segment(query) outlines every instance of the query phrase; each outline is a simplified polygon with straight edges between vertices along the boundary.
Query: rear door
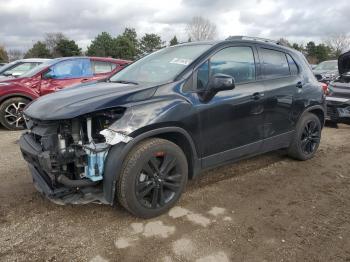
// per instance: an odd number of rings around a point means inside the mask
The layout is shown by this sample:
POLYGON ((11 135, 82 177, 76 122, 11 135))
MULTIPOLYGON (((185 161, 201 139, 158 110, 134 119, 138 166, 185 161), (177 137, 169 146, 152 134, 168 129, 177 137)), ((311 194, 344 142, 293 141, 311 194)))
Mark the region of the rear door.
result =
POLYGON ((277 141, 283 143, 288 143, 289 141, 284 140, 286 134, 286 140, 288 140, 288 134, 294 129, 295 123, 293 120, 293 108, 295 105, 295 98, 297 94, 302 92, 303 82, 297 65, 291 55, 281 50, 268 47, 260 46, 258 50, 262 69, 259 77, 264 84, 265 89, 264 110, 264 138, 266 139, 276 137, 277 140, 272 142, 276 147, 281 146, 274 143, 277 141), (279 135, 281 139, 277 139, 279 135))
POLYGON ((53 65, 43 74, 41 82, 41 95, 44 95, 66 87, 74 85, 93 80, 93 74, 91 66, 90 59, 86 58, 78 58, 76 59, 70 59, 61 61, 53 65))

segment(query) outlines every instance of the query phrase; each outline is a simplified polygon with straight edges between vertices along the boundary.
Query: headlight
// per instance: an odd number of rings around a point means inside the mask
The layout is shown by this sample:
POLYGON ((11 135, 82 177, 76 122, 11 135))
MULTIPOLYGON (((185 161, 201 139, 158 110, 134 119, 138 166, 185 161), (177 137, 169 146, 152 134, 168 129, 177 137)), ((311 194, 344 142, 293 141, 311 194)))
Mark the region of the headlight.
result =
POLYGON ((0 82, 0 86, 4 86, 9 85, 11 84, 7 82, 0 82))

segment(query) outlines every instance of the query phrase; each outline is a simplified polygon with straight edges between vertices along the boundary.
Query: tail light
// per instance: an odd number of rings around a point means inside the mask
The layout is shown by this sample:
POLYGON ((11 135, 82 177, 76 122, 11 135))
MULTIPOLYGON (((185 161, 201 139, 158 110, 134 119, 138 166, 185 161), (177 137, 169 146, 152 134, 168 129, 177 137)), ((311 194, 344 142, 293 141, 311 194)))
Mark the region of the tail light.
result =
POLYGON ((328 87, 328 84, 324 83, 321 83, 321 86, 323 91, 325 95, 329 95, 330 91, 328 87))

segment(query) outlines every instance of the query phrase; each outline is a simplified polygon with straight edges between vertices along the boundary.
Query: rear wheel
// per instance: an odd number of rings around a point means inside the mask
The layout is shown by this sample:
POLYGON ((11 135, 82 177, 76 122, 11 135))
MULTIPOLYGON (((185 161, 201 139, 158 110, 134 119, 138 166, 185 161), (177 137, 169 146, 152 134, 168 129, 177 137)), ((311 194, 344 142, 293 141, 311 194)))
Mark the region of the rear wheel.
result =
POLYGON ((187 160, 183 152, 180 147, 173 143, 163 139, 153 138, 144 141, 137 145, 128 155, 124 162, 117 189, 118 199, 122 206, 136 216, 144 218, 149 218, 157 216, 165 212, 173 206, 179 199, 184 189, 187 182, 188 172, 187 160))
POLYGON ((25 123, 22 112, 25 107, 30 101, 28 99, 20 97, 14 97, 6 100, 0 105, 0 121, 3 126, 10 130, 21 130, 25 128, 25 123))
POLYGON ((299 160, 306 160, 312 158, 315 154, 319 146, 321 138, 321 132, 322 128, 321 123, 318 117, 311 113, 306 113, 299 121, 297 125, 296 132, 293 140, 288 150, 288 153, 290 156, 299 160))

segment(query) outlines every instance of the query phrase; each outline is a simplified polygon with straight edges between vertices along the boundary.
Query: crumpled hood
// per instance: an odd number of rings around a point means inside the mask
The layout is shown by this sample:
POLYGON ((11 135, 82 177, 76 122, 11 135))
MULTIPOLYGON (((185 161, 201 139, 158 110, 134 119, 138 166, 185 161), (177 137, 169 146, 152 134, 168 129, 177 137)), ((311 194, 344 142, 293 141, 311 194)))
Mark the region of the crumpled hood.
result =
POLYGON ((75 86, 71 88, 67 88, 51 94, 43 96, 28 105, 24 112, 25 115, 31 118, 42 120, 58 120, 69 119, 96 111, 124 105, 151 97, 157 88, 146 86, 105 82, 100 82, 98 83, 75 86))
POLYGON ((346 52, 339 56, 338 61, 338 66, 339 74, 341 75, 350 71, 350 51, 346 52))

